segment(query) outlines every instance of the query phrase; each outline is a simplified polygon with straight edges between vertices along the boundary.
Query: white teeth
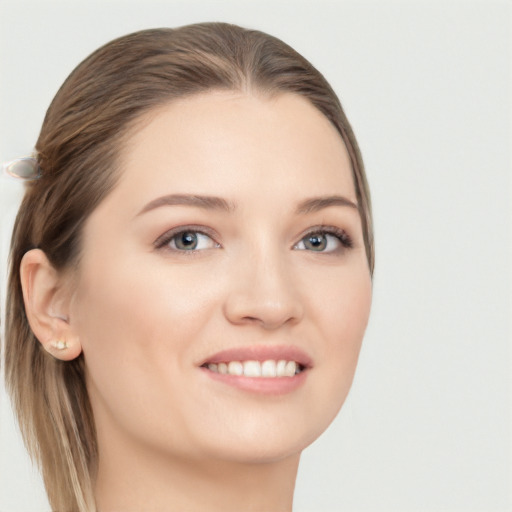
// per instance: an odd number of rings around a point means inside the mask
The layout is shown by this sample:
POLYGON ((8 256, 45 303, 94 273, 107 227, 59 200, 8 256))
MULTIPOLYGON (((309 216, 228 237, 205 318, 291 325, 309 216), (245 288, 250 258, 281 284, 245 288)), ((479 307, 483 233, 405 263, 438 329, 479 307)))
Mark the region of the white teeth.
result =
POLYGON ((237 376, 254 377, 263 377, 267 378, 278 377, 292 377, 301 371, 299 365, 294 361, 278 360, 280 361, 271 360, 267 360, 263 362, 252 360, 242 362, 238 361, 232 361, 228 363, 223 362, 219 363, 209 363, 207 366, 209 370, 216 373, 233 375, 237 376))
POLYGON ((285 376, 286 361, 284 360, 280 360, 277 362, 276 369, 276 374, 278 377, 282 377, 285 376))
POLYGON ((244 376, 251 377, 261 377, 261 363, 257 361, 245 361, 243 364, 243 372, 244 376))
POLYGON ((239 376, 243 374, 243 366, 241 362, 237 361, 230 361, 228 365, 228 371, 227 373, 231 375, 235 375, 239 376))
POLYGON ((285 370, 285 376, 291 377, 295 375, 297 367, 297 364, 293 361, 289 361, 286 363, 285 370))
POLYGON ((274 377, 277 375, 276 370, 276 362, 272 360, 267 360, 262 363, 261 368, 261 375, 264 377, 274 377))

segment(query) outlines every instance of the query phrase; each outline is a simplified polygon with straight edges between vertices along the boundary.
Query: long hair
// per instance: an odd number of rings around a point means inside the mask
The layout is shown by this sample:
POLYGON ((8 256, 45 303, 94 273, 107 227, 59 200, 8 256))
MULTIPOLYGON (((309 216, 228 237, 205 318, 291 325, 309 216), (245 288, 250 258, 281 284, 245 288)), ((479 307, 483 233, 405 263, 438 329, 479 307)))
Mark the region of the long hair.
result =
POLYGON ((40 466, 51 507, 60 512, 90 512, 95 510, 93 489, 98 458, 94 420, 86 388, 83 355, 68 363, 55 359, 44 350, 33 334, 27 320, 20 281, 20 264, 24 254, 34 248, 42 249, 57 271, 72 269, 80 264, 81 234, 85 220, 115 185, 120 173, 118 162, 125 141, 143 114, 175 99, 213 90, 251 91, 270 96, 285 92, 301 95, 326 116, 338 131, 349 152, 369 268, 373 272, 374 258, 370 198, 362 160, 355 137, 336 95, 322 75, 304 58, 280 40, 261 32, 223 23, 203 23, 174 29, 165 28, 140 31, 114 40, 91 54, 68 77, 56 95, 46 114, 36 146, 37 159, 42 171, 40 178, 28 184, 15 224, 12 237, 6 310, 5 370, 7 387, 28 451, 40 466))

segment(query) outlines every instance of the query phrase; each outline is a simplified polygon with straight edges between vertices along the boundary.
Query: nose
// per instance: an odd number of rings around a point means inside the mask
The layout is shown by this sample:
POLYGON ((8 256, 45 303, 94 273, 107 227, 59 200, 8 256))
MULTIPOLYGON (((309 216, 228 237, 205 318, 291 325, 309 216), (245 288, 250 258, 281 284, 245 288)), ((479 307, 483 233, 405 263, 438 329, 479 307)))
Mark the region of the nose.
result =
POLYGON ((293 273, 289 265, 276 255, 266 254, 259 258, 255 258, 253 253, 249 261, 232 269, 232 286, 224 305, 224 314, 230 323, 237 325, 256 325, 268 330, 273 330, 285 325, 292 325, 301 321, 304 312, 302 301, 293 278, 293 273))

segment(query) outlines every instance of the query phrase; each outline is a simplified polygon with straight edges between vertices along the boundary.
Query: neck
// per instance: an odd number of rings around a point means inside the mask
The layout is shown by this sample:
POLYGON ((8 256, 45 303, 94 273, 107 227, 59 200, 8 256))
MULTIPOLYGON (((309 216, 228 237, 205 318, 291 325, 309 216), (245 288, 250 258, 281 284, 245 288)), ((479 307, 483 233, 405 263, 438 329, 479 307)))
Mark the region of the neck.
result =
POLYGON ((184 511, 196 512, 208 510, 210 512, 257 512, 271 510, 275 512, 291 512, 294 488, 300 454, 276 461, 252 463, 210 460, 180 460, 161 454, 136 452, 124 449, 112 451, 114 447, 110 442, 108 446, 100 446, 100 456, 96 484, 97 512, 139 512, 146 509, 155 512, 184 511))

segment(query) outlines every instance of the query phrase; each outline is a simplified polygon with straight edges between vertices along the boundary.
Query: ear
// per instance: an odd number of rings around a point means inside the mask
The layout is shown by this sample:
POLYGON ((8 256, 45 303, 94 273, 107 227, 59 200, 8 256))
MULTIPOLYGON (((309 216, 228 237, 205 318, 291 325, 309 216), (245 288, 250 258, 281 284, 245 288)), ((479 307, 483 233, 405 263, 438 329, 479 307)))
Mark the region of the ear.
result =
POLYGON ((25 254, 20 265, 20 274, 26 313, 30 326, 36 337, 43 346, 45 350, 58 359, 68 361, 80 356, 82 349, 77 333, 73 332, 69 319, 69 308, 71 297, 71 293, 64 279, 51 264, 43 251, 39 249, 32 249, 25 254))

